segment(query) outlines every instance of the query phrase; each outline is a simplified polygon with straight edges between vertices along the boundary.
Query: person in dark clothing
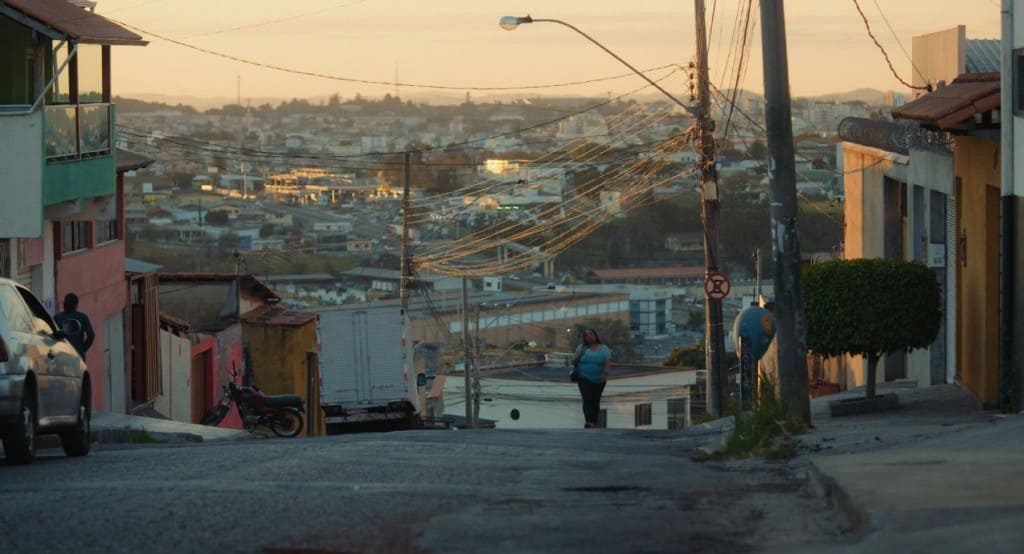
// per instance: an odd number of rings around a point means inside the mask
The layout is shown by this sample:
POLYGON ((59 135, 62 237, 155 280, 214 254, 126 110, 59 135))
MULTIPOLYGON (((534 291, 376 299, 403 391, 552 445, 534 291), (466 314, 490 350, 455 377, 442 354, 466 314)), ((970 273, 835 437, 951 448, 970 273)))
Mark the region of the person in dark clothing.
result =
POLYGON ((68 340, 83 358, 95 339, 95 333, 88 316, 77 310, 79 302, 78 295, 69 292, 64 298, 63 311, 55 315, 54 319, 56 324, 64 333, 68 340))

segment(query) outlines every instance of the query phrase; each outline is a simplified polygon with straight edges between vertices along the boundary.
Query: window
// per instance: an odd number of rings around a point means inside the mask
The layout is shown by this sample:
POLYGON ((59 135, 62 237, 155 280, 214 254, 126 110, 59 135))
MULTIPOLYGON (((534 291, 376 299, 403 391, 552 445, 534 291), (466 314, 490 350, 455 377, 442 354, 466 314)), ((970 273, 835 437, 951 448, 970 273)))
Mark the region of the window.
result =
POLYGON ((648 402, 643 404, 638 404, 634 406, 635 423, 635 427, 648 426, 652 425, 652 405, 648 402))
POLYGON ((83 250, 89 248, 89 221, 71 221, 69 222, 62 222, 61 227, 61 253, 63 254, 83 250))
POLYGON ((45 308, 42 305, 31 293, 24 289, 18 289, 18 291, 31 313, 33 322, 33 328, 34 332, 48 335, 51 335, 56 332, 56 327, 45 308))
POLYGON ((6 239, 0 239, 0 277, 9 277, 11 269, 10 264, 11 255, 10 240, 6 239))
POLYGON ((0 316, 5 318, 11 330, 15 332, 27 333, 31 333, 33 329, 32 322, 32 315, 21 299, 16 289, 9 285, 0 284, 0 316))
POLYGON ((117 219, 109 221, 96 221, 95 226, 96 236, 95 240, 96 244, 101 244, 107 242, 115 241, 119 239, 118 230, 119 227, 117 219))
POLYGON ((687 398, 667 399, 667 425, 668 429, 682 429, 686 427, 688 400, 687 398))

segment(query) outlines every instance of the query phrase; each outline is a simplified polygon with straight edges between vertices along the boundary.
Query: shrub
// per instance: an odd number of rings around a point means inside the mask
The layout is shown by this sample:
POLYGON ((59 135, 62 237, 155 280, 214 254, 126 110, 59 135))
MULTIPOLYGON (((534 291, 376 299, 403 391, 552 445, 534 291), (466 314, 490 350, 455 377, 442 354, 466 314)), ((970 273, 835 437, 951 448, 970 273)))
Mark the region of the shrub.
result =
POLYGON ((807 266, 802 277, 807 347, 816 354, 831 356, 846 354, 864 356, 868 360, 866 397, 875 396, 876 369, 878 360, 887 353, 926 347, 935 339, 941 323, 939 287, 933 271, 921 263, 880 259, 857 259, 832 261, 807 266))

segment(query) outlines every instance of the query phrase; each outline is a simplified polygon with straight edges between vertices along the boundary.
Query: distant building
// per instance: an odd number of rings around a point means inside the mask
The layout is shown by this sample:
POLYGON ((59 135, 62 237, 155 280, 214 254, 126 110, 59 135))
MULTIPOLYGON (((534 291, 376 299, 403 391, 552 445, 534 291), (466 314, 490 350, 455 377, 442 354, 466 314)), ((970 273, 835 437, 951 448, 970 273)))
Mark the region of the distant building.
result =
POLYGON ((587 274, 587 279, 593 282, 606 283, 681 285, 696 280, 703 279, 705 272, 705 268, 701 266, 671 266, 669 267, 635 268, 596 269, 587 274))

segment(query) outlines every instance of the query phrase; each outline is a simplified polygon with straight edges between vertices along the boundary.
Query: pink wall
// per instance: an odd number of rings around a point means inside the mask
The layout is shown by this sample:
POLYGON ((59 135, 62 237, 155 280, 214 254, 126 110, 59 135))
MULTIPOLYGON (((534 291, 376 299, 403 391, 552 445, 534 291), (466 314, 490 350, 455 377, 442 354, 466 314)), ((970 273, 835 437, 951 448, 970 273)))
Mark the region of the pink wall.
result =
MULTIPOLYGON (((79 253, 66 254, 56 261, 55 269, 58 310, 63 309, 63 297, 70 292, 77 294, 80 300, 79 310, 89 316, 96 334, 96 339, 87 354, 86 361, 92 379, 92 407, 94 411, 104 411, 108 405, 105 392, 106 372, 104 352, 105 346, 105 322, 108 317, 125 309, 127 291, 124 272, 125 248, 123 241, 116 241, 79 253)), ((126 346, 122 344, 110 346, 124 350, 126 346)))
MULTIPOLYGON (((243 353, 242 344, 242 331, 240 325, 236 324, 193 344, 191 353, 193 357, 206 352, 210 352, 212 365, 207 389, 213 397, 207 402, 211 405, 218 401, 223 393, 222 386, 232 379, 238 386, 242 384, 243 353), (238 373, 237 378, 232 378, 232 369, 238 373)), ((235 406, 219 426, 231 428, 242 428, 242 422, 235 406)), ((193 388, 189 382, 189 389, 193 388)))

